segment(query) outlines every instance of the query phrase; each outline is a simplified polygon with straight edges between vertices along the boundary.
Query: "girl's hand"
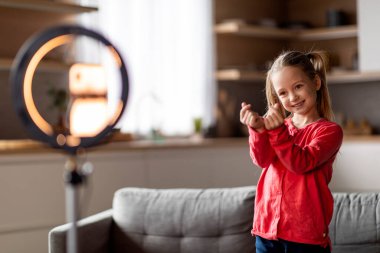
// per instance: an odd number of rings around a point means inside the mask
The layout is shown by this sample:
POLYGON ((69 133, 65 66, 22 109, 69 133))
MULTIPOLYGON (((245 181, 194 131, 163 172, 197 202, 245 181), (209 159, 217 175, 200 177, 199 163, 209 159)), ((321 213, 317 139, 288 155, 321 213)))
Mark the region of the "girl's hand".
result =
POLYGON ((254 129, 259 132, 262 132, 264 129, 264 122, 262 117, 257 113, 251 110, 251 105, 244 102, 241 104, 240 117, 240 122, 254 129))
POLYGON ((276 104, 270 107, 264 119, 264 123, 265 127, 267 130, 271 130, 276 128, 280 126, 284 123, 284 117, 282 112, 281 111, 280 106, 277 102, 276 104))

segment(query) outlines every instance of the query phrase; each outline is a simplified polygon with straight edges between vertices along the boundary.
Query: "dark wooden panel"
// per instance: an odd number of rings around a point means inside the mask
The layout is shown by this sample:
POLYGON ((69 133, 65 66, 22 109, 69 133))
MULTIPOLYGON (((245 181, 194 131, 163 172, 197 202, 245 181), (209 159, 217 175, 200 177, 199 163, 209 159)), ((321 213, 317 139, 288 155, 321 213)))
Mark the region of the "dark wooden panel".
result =
POLYGON ((270 18, 277 20, 279 22, 284 20, 285 16, 284 8, 285 6, 285 1, 281 0, 218 0, 214 0, 214 11, 215 21, 219 22, 226 19, 241 19, 252 22, 256 22, 261 19, 265 19, 270 18))
POLYGON ((287 43, 283 41, 267 39, 260 39, 253 37, 245 37, 230 35, 218 35, 217 44, 217 49, 218 67, 235 66, 242 66, 264 68, 281 50, 287 46, 287 43))
POLYGON ((332 9, 340 10, 346 13, 348 24, 356 24, 356 0, 293 0, 287 0, 288 21, 306 21, 310 23, 316 27, 321 27, 326 26, 327 14, 327 10, 332 9))
POLYGON ((59 13, 52 13, 48 12, 27 10, 8 8, 0 7, 0 34, 2 34, 2 39, 0 49, 0 53, 1 57, 14 57, 21 46, 29 37, 38 31, 40 31, 45 28, 60 24, 74 23, 75 21, 72 15, 70 15, 59 13))

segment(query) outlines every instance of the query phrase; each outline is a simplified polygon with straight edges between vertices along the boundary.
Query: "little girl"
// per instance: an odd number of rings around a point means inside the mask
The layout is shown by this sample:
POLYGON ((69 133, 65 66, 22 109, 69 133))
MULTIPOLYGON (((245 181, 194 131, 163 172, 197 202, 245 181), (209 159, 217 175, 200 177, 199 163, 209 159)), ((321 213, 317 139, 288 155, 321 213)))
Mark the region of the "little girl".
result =
POLYGON ((266 87, 266 94, 268 106, 268 112, 262 117, 252 110, 251 105, 243 102, 240 114, 240 122, 248 126, 250 152, 251 158, 255 164, 262 168, 262 173, 257 186, 252 234, 256 236, 256 253, 277 252, 297 253, 330 252, 331 245, 328 228, 333 214, 333 198, 328 185, 332 176, 332 165, 342 142, 343 134, 341 127, 332 121, 332 112, 326 80, 326 75, 324 55, 318 52, 304 53, 291 50, 280 55, 275 61, 267 74, 266 87))

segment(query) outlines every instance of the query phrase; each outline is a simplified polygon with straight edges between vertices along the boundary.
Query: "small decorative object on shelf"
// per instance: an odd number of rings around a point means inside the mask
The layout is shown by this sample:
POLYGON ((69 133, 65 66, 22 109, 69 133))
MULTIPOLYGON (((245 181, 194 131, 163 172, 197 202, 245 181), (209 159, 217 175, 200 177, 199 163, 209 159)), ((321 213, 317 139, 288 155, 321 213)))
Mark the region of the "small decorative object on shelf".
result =
POLYGON ((346 17, 346 13, 340 10, 336 9, 328 9, 326 14, 327 20, 327 26, 329 27, 333 27, 345 25, 347 24, 346 17))
POLYGON ((370 124, 367 119, 363 119, 359 122, 356 122, 352 119, 347 119, 346 123, 343 127, 344 134, 349 135, 371 135, 373 132, 373 128, 370 124))
POLYGON ((194 133, 193 134, 191 137, 191 139, 196 140, 202 140, 203 138, 203 133, 202 118, 200 117, 195 117, 193 120, 194 133))

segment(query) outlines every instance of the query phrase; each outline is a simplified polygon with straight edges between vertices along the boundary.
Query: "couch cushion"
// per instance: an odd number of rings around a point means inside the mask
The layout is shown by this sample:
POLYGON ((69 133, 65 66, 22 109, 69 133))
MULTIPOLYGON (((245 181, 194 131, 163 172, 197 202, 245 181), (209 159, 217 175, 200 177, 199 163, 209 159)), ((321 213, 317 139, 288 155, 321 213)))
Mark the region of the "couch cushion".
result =
POLYGON ((332 221, 330 224, 330 235, 332 240, 334 252, 380 252, 379 242, 380 244, 380 216, 379 193, 334 193, 334 213, 332 221), (348 250, 353 249, 354 245, 358 245, 358 248, 353 251, 348 250), (364 251, 365 248, 373 248, 369 251, 364 251), (374 247, 376 251, 373 251, 374 247))
POLYGON ((159 190, 136 188, 124 188, 115 193, 113 205, 115 225, 113 229, 113 242, 115 252, 126 252, 127 247, 129 252, 143 252, 188 253, 217 252, 221 253, 244 252, 254 252, 254 239, 249 235, 252 223, 255 192, 255 187, 237 187, 239 188, 199 189, 167 189, 159 190))

